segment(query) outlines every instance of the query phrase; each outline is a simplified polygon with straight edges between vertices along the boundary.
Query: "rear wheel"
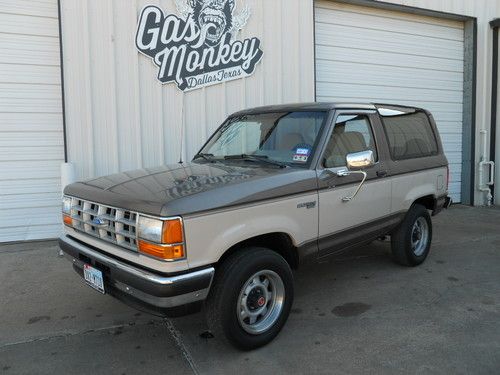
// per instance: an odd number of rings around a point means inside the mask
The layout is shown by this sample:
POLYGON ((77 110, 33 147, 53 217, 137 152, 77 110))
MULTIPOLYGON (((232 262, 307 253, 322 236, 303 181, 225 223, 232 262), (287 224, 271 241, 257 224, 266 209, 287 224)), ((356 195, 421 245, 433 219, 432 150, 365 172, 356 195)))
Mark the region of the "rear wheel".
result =
POLYGON ((293 278, 291 270, 287 262, 277 253, 269 249, 252 247, 242 250, 226 259, 217 269, 215 279, 206 304, 206 314, 208 327, 216 337, 227 339, 233 345, 244 350, 249 350, 265 345, 276 337, 287 320, 293 300, 293 278))
POLYGON ((430 250, 432 238, 432 223, 431 218, 426 208, 419 204, 414 204, 410 209, 400 226, 392 233, 391 240, 391 247, 394 260, 400 264, 408 266, 416 266, 424 262, 430 250))

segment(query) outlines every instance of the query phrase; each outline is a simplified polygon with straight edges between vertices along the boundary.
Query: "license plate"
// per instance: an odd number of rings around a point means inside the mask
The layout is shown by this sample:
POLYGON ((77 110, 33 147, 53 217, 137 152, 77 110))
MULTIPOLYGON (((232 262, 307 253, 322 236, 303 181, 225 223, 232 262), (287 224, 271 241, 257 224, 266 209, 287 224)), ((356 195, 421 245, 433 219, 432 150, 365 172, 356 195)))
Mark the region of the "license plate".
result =
POLYGON ((105 293, 104 286, 103 276, 101 271, 85 263, 83 268, 84 274, 84 278, 88 285, 100 292, 104 294, 105 293))

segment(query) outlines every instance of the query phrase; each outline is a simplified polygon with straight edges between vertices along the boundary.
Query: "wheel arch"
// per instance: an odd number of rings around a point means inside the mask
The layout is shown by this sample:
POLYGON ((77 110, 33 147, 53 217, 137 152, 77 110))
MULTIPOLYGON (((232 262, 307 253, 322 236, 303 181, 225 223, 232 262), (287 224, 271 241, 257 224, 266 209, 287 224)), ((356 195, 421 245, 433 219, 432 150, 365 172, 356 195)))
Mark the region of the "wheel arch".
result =
POLYGON ((235 244, 230 247, 222 254, 217 263, 220 264, 231 255, 248 247, 260 247, 267 248, 279 254, 285 259, 292 269, 297 269, 299 265, 299 256, 297 247, 295 246, 291 237, 288 233, 282 232, 272 232, 250 237, 235 244))
POLYGON ((431 194, 417 198, 413 203, 413 205, 415 204, 419 204, 423 206, 427 209, 433 211, 436 209, 437 205, 437 199, 435 195, 431 194))

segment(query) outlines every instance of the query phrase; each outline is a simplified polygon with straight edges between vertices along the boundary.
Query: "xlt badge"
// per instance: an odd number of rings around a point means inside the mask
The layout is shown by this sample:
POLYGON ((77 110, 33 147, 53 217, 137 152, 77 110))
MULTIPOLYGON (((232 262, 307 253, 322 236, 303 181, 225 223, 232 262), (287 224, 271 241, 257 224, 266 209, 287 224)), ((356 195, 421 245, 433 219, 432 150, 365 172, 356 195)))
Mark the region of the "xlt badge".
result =
POLYGON ((316 201, 310 201, 312 202, 307 202, 299 203, 297 206, 297 208, 304 208, 308 209, 313 208, 316 206, 316 201))

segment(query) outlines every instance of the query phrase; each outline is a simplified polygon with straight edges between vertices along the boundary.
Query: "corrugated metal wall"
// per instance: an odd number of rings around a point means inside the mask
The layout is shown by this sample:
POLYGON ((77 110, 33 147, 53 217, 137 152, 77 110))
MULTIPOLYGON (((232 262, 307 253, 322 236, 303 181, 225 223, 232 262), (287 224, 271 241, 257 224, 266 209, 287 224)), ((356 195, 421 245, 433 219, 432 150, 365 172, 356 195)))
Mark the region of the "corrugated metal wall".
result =
POLYGON ((239 37, 257 37, 261 39, 264 55, 253 76, 185 93, 180 92, 173 83, 162 86, 156 79, 157 69, 148 58, 138 53, 134 41, 138 15, 144 5, 156 4, 167 12, 177 13, 174 0, 153 1, 115 0, 62 0, 62 11, 65 88, 69 160, 75 163, 78 178, 103 175, 119 171, 179 161, 181 142, 181 127, 184 120, 184 158, 191 158, 208 136, 224 119, 228 114, 241 109, 259 105, 314 100, 313 42, 313 5, 311 1, 297 0, 276 0, 268 1, 254 0, 236 1, 236 12, 246 4, 251 8, 251 17, 239 37))
POLYGON ((59 39, 57 0, 0 0, 0 242, 56 237, 61 230, 60 215, 60 165, 63 160, 62 110, 61 101, 59 39))
MULTIPOLYGON (((76 164, 78 179, 146 166, 178 161, 181 144, 181 126, 183 118, 186 128, 184 139, 184 156, 191 156, 226 115, 241 108, 264 104, 314 100, 313 0, 237 0, 237 8, 248 3, 253 14, 240 37, 258 36, 261 40, 264 57, 251 77, 183 94, 172 84, 162 86, 156 80, 157 69, 148 58, 139 54, 135 48, 134 37, 139 10, 146 4, 155 4, 170 12, 176 12, 174 0, 61 0, 63 9, 63 42, 65 58, 65 74, 69 159, 76 164)), ((500 13, 500 2, 488 0, 390 0, 391 3, 474 17, 478 18, 477 112, 476 116, 477 130, 489 127, 491 70, 491 31, 487 22, 500 13)), ((476 203, 483 203, 483 195, 475 190, 476 203)), ((476 136, 476 150, 480 150, 480 137, 476 136)), ((476 164, 480 156, 476 153, 476 164)))

